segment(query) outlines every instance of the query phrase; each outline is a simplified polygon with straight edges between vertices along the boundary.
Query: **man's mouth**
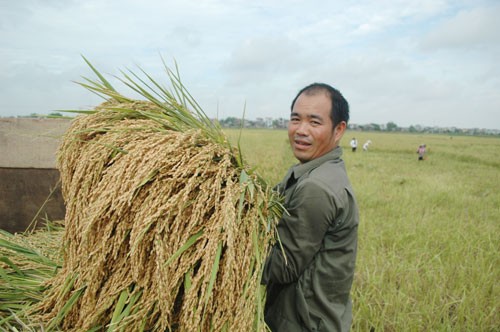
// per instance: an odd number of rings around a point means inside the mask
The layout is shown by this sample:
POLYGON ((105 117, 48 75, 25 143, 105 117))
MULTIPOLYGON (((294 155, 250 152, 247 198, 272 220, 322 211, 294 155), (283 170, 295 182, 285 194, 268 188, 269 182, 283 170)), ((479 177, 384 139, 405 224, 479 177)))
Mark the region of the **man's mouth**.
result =
POLYGON ((306 140, 300 139, 294 139, 295 146, 298 148, 306 148, 312 145, 311 144, 311 143, 306 140))

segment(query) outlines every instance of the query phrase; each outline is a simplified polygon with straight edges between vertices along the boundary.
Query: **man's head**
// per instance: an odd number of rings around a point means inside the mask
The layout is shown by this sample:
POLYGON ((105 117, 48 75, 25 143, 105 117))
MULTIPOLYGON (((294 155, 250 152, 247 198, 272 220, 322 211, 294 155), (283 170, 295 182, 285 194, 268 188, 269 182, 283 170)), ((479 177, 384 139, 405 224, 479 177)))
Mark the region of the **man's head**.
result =
POLYGON ((338 90, 326 84, 320 83, 313 83, 299 91, 292 103, 291 108, 291 115, 288 130, 289 139, 295 157, 302 163, 318 158, 332 150, 337 146, 345 131, 349 117, 349 107, 347 102, 338 90))

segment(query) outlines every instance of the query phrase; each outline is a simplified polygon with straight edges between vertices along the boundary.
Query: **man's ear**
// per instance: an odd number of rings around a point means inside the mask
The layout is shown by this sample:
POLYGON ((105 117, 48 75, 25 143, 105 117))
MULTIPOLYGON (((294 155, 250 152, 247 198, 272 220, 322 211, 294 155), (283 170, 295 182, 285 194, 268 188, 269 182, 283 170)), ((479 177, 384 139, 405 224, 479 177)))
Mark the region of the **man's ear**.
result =
POLYGON ((336 142, 338 143, 344 134, 347 127, 347 123, 345 121, 341 121, 341 122, 337 124, 334 130, 334 137, 336 142))

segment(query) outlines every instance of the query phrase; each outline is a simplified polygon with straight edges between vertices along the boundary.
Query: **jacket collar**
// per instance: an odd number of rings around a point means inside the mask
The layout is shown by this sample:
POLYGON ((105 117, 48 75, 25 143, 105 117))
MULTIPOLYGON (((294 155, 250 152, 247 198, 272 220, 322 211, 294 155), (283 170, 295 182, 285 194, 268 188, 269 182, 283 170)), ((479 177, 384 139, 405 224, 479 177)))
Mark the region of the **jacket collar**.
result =
POLYGON ((337 147, 320 157, 309 161, 305 163, 296 164, 296 165, 292 167, 291 174, 296 180, 306 173, 318 167, 322 164, 328 161, 340 160, 342 153, 342 149, 339 145, 337 147))

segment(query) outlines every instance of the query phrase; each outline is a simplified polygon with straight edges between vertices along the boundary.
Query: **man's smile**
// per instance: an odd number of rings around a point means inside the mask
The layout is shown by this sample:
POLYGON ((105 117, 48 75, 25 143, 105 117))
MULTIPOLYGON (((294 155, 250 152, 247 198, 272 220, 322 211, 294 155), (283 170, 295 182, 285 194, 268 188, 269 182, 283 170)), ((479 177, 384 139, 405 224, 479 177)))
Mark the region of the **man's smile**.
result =
POLYGON ((304 149, 309 147, 313 144, 308 141, 309 140, 301 139, 294 139, 295 147, 300 149, 304 149))

